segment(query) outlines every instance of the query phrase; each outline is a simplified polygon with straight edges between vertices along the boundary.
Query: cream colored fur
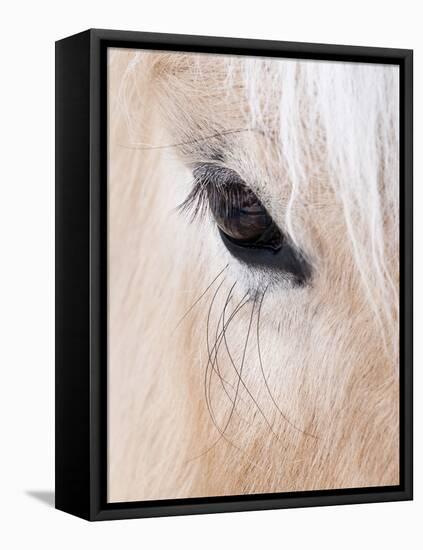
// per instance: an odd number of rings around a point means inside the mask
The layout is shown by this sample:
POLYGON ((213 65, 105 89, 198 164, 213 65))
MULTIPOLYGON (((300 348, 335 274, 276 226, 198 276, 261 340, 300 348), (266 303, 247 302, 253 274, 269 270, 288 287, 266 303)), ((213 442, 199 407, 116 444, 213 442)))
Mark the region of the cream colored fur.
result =
POLYGON ((398 367, 398 75, 396 67, 387 66, 114 50, 109 55, 109 259, 108 500, 123 501, 392 485, 399 484, 398 367), (267 272, 255 272, 235 260, 222 245, 211 215, 193 222, 176 208, 191 190, 193 165, 206 161, 234 168, 260 197, 276 222, 307 255, 313 268, 311 284, 299 289, 267 272), (215 282, 194 307, 190 307, 217 276, 215 282), (222 339, 222 325, 230 320, 222 339), (214 361, 208 364, 208 347, 214 361), (244 305, 230 319, 238 304, 244 305), (241 302, 249 291, 250 301, 241 302))

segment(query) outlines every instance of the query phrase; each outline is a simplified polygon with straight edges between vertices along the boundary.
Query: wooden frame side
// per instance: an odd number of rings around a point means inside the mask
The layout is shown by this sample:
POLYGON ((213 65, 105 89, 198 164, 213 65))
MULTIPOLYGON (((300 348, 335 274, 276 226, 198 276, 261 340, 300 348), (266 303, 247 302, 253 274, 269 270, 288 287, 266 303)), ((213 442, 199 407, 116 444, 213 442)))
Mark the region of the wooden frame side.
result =
POLYGON ((55 431, 55 490, 56 508, 87 519, 90 515, 90 368, 89 357, 90 337, 89 314, 90 303, 89 286, 89 230, 90 208, 89 195, 90 173, 90 50, 90 31, 56 42, 56 133, 55 176, 56 278, 56 304, 55 411, 56 416, 55 431))

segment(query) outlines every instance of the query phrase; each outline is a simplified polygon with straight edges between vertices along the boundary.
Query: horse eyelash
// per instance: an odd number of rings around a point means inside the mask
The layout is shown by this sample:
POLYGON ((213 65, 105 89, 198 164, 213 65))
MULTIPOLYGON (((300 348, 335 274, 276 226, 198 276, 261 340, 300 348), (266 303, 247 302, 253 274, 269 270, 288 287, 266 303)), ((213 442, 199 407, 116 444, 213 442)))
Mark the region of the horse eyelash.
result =
POLYGON ((249 188, 245 183, 233 170, 214 165, 202 165, 194 169, 194 176, 193 187, 186 199, 178 206, 177 210, 182 213, 188 215, 191 221, 205 217, 209 210, 220 213, 221 216, 230 216, 233 211, 240 207, 241 201, 240 188, 248 192, 249 188), (230 185, 231 182, 238 185, 230 185))
POLYGON ((202 181, 195 177, 192 189, 184 201, 177 207, 177 211, 188 216, 191 222, 199 218, 204 218, 209 208, 209 201, 207 187, 202 181))

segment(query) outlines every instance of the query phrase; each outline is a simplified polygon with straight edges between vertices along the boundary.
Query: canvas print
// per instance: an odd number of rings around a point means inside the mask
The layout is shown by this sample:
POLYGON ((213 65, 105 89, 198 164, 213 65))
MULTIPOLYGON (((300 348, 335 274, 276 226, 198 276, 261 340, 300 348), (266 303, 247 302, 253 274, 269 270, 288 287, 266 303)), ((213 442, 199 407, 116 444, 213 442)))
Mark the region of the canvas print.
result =
POLYGON ((109 503, 390 486, 399 483, 399 65, 222 55, 120 48, 108 48, 108 172, 107 181, 108 219, 107 498, 109 503))

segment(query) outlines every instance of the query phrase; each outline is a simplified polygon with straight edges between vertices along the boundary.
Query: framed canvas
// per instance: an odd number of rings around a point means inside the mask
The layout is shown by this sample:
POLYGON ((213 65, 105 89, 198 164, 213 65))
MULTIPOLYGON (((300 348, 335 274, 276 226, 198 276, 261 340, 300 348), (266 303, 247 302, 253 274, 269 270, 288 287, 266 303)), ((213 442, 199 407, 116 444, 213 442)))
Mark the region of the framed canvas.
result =
POLYGON ((412 499, 412 51, 407 50, 97 30, 90 30, 56 42, 56 508, 92 520, 405 500, 412 499))

